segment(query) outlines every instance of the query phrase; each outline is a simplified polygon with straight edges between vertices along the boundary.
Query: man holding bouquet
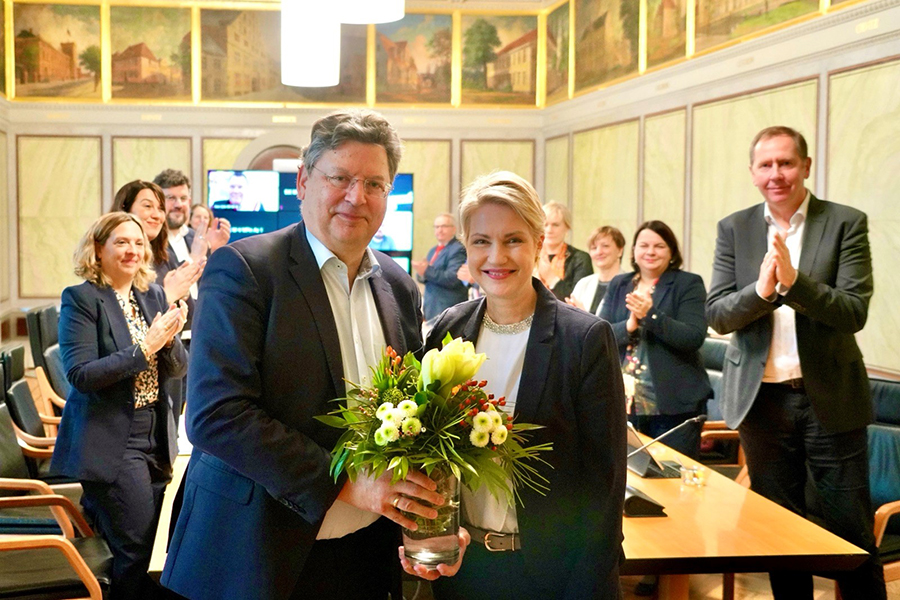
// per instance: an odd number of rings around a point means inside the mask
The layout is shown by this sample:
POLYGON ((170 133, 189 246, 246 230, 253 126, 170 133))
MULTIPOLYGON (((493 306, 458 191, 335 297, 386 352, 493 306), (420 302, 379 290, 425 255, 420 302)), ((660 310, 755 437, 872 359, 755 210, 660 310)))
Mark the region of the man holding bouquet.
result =
POLYGON ((413 281, 393 260, 367 247, 385 216, 386 200, 402 154, 399 138, 386 119, 369 110, 336 111, 313 124, 310 144, 304 150, 297 186, 303 220, 294 227, 241 240, 216 252, 207 265, 197 312, 188 382, 191 401, 187 414, 187 431, 194 448, 186 478, 184 504, 175 529, 161 583, 191 599, 314 598, 401 598, 397 548, 401 540, 396 524, 415 529, 415 523, 399 511, 434 519, 436 512, 416 500, 441 504, 433 481, 416 472, 392 486, 390 471, 377 479, 360 475, 353 483, 342 477, 336 484, 329 472, 330 452, 341 432, 313 419, 332 410, 329 400, 345 396, 345 381, 369 382, 369 366, 378 363, 387 344, 401 354, 421 348, 421 298, 413 281))

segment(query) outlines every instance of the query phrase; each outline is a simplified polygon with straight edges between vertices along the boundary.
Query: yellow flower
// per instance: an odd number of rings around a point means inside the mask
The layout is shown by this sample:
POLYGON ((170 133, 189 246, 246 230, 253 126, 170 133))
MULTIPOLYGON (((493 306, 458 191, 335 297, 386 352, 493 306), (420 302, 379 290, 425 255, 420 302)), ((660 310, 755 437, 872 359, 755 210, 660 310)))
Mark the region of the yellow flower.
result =
POLYGON ((485 353, 476 354, 473 343, 457 338, 446 342, 441 350, 433 349, 426 353, 421 362, 421 376, 419 384, 421 389, 435 381, 440 381, 441 387, 436 393, 446 399, 454 387, 472 379, 486 358, 485 353))

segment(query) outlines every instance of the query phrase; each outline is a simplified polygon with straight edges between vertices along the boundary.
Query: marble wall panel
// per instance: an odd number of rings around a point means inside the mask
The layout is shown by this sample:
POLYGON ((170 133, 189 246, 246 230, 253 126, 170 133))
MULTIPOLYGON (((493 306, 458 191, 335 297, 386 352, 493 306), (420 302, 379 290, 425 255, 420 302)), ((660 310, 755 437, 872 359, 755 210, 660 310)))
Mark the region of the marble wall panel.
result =
POLYGON ((683 246, 684 232, 685 142, 686 109, 646 118, 644 129, 643 200, 643 220, 661 220, 671 227, 679 241, 683 246))
POLYGON ((197 190, 195 185, 193 191, 194 202, 201 202, 206 204, 208 191, 208 170, 223 169, 229 170, 234 168, 236 159, 244 149, 252 140, 247 138, 204 138, 202 142, 202 190, 197 190))
POLYGON ((530 140, 497 141, 491 140, 464 140, 461 146, 461 189, 463 189, 477 177, 498 170, 507 170, 516 173, 533 184, 534 168, 534 142, 530 140))
POLYGON ((830 79, 826 181, 828 199, 855 207, 867 213, 875 281, 875 292, 870 304, 867 325, 857 336, 867 364, 900 371, 900 316, 896 309, 896 300, 900 295, 900 273, 891 266, 900 252, 900 204, 896 199, 897 175, 900 170, 900 76, 900 60, 836 75, 830 79))
POLYGON ((452 145, 450 140, 414 140, 404 139, 404 153, 399 169, 399 173, 411 173, 413 177, 414 199, 414 232, 412 256, 414 260, 423 259, 430 248, 435 245, 433 222, 437 215, 451 211, 451 163, 452 145))
POLYGON ((555 200, 568 205, 569 197, 569 164, 570 160, 569 143, 569 136, 564 136, 545 141, 545 185, 544 202, 555 200))
POLYGON ((101 213, 101 141, 99 137, 19 136, 17 153, 19 260, 19 295, 23 298, 35 297, 48 298, 57 297, 64 287, 80 281, 73 273, 72 255, 79 241, 89 226, 101 213))
POLYGON ((585 250, 587 239, 593 229, 603 225, 611 225, 620 229, 626 238, 625 265, 630 254, 631 240, 637 224, 638 212, 639 121, 630 121, 575 134, 573 153, 573 192, 572 211, 575 217, 570 242, 577 247, 585 250))
POLYGON ((162 171, 169 168, 180 170, 189 175, 192 171, 191 158, 191 138, 183 138, 117 137, 112 139, 113 195, 126 183, 138 179, 149 181, 162 171))
MULTIPOLYGON (((817 94, 818 86, 817 81, 808 81, 733 98, 696 107, 693 114, 692 151, 691 248, 690 262, 685 268, 703 276, 705 284, 709 284, 712 270, 717 224, 720 219, 738 210, 762 201, 760 193, 752 184, 749 172, 749 146, 755 134, 767 126, 784 125, 795 128, 805 136, 810 150, 816 147, 817 94)), ((813 166, 806 186, 814 192, 818 156, 813 156, 813 166)))
POLYGON ((0 185, 0 232, 2 232, 2 240, 0 240, 0 301, 7 301, 10 297, 10 274, 11 270, 9 260, 11 238, 9 234, 10 230, 8 214, 9 199, 8 194, 7 176, 8 170, 7 136, 6 132, 0 132, 0 172, 3 176, 0 185))

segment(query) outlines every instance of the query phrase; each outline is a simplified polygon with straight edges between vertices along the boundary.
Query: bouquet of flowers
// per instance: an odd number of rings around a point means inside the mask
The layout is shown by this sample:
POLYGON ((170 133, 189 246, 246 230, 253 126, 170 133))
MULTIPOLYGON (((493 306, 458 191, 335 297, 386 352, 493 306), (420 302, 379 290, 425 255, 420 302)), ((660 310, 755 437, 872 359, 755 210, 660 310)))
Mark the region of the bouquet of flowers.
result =
POLYGON ((541 462, 540 453, 553 449, 551 443, 527 446, 525 432, 542 426, 515 422, 503 409, 506 400, 486 392, 487 382, 472 379, 487 356, 475 353, 473 344, 447 334, 441 350, 431 349, 420 362, 410 352, 401 357, 389 346, 378 365, 372 368, 372 381, 370 387, 351 383, 346 398, 337 399, 341 406, 327 415, 316 417, 323 423, 346 430, 334 446, 331 473, 336 479, 344 471, 352 481, 362 471, 378 477, 390 468, 394 482, 404 479, 410 469, 419 469, 431 478, 436 470, 448 471, 473 492, 483 485, 499 500, 520 501, 519 489, 524 485, 545 495, 547 481, 532 463, 541 462))

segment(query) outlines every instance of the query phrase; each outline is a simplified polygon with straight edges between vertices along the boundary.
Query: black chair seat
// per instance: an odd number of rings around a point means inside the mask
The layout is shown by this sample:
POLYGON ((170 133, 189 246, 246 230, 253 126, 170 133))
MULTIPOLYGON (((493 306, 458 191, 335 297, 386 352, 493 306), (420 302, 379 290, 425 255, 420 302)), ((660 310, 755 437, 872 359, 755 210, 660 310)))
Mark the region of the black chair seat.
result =
POLYGON ((884 564, 895 561, 900 560, 900 534, 895 534, 887 533, 883 538, 878 552, 879 556, 884 564))
MULTIPOLYGON (((61 552, 56 549, 49 548, 4 552, 0 564, 0 599, 14 598, 18 600, 51 600, 80 596, 87 597, 87 591, 61 552)), ((109 589, 112 564, 112 555, 105 541, 98 537, 70 539, 104 590, 109 589)))

